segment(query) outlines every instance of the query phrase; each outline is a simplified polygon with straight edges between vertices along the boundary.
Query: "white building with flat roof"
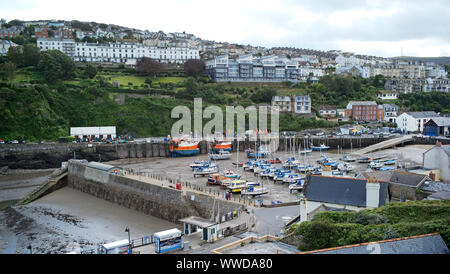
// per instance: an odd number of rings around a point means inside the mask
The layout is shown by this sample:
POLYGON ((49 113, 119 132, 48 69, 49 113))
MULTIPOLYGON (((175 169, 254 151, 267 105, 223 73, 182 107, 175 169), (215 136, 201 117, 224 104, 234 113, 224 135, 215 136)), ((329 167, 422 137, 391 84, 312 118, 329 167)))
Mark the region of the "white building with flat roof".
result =
POLYGON ((145 57, 151 58, 159 61, 163 63, 183 63, 190 59, 200 59, 200 57, 198 49, 175 47, 152 47, 146 46, 140 43, 130 42, 124 42, 106 43, 102 44, 98 43, 76 42, 70 39, 54 39, 42 38, 37 40, 37 45, 42 51, 51 50, 59 50, 69 56, 75 61, 84 62, 94 62, 123 63, 135 65, 138 59, 145 57))
POLYGON ((70 136, 72 136, 76 138, 77 139, 89 138, 110 139, 116 139, 116 127, 114 126, 98 126, 94 127, 71 127, 70 130, 70 136))

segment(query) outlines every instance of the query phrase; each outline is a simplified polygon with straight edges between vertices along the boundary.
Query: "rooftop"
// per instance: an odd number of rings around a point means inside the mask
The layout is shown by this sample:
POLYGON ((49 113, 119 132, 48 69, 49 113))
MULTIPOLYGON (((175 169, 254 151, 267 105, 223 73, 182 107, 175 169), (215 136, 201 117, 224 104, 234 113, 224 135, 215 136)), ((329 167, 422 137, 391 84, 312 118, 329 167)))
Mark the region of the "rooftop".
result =
POLYGON ((299 253, 302 254, 450 254, 450 251, 439 233, 435 233, 431 234, 427 234, 409 237, 405 237, 380 241, 374 242, 370 242, 327 249, 324 249, 299 253))
POLYGON ((423 118, 436 117, 440 117, 436 112, 432 111, 426 111, 422 112, 407 112, 405 113, 415 118, 423 118))
MULTIPOLYGON (((304 189, 304 195, 308 200, 313 201, 329 203, 365 207, 366 205, 366 185, 369 181, 366 179, 344 177, 335 177, 312 175, 305 184, 304 189)), ((388 183, 385 181, 380 181, 379 206, 385 205, 388 192, 388 183)))
POLYGON ((419 174, 414 173, 400 170, 395 170, 397 171, 394 171, 391 177, 389 182, 392 184, 399 184, 417 188, 418 187, 425 181, 430 180, 428 176, 427 175, 419 174))

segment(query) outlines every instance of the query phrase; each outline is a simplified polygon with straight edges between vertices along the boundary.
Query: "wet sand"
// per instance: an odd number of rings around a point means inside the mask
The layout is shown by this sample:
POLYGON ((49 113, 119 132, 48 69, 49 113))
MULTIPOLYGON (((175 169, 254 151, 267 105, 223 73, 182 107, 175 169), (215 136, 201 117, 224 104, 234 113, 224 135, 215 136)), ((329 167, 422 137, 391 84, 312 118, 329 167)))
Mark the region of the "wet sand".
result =
MULTIPOLYGON (((1 237, 0 250, 6 240, 11 243, 16 242, 15 249, 21 250, 21 253, 28 253, 27 246, 31 243, 34 253, 66 253, 78 248, 84 250, 95 249, 101 244, 125 239, 129 236, 125 231, 126 226, 130 227, 131 239, 139 238, 156 232, 173 228, 181 228, 179 225, 123 207, 67 187, 50 194, 28 205, 14 207, 0 212, 0 225, 1 237)), ((3 253, 10 253, 12 249, 3 249, 3 253)))
MULTIPOLYGON (((41 170, 13 170, 9 169, 6 174, 0 176, 0 204, 8 204, 8 201, 13 201, 22 199, 36 188, 45 183, 47 179, 50 175, 55 169, 41 170)), ((2 208, 0 205, 0 211, 2 208)))

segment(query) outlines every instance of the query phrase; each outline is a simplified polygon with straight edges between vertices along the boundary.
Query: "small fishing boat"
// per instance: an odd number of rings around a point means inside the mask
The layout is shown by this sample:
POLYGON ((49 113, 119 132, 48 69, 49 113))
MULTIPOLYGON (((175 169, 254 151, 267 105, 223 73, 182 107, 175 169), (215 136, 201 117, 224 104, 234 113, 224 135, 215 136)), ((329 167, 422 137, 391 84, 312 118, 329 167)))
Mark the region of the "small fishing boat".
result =
POLYGON ((293 157, 291 158, 286 160, 282 165, 283 168, 285 169, 289 169, 297 167, 300 163, 301 162, 297 160, 293 157))
POLYGON ((339 163, 338 168, 339 171, 350 172, 354 170, 354 166, 350 164, 346 163, 342 163, 344 164, 340 164, 339 163))
POLYGON ((324 162, 323 166, 329 166, 333 169, 337 169, 337 168, 339 164, 338 162, 330 161, 325 163, 324 162))
POLYGON ((291 175, 291 171, 289 170, 282 170, 280 171, 274 175, 273 180, 276 181, 283 181, 283 179, 284 177, 289 175, 290 173, 291 175))
POLYGON ((306 150, 302 150, 297 153, 304 155, 302 154, 308 154, 312 152, 312 150, 310 149, 304 149, 306 150))
POLYGON ((246 150, 247 159, 248 158, 267 158, 270 154, 270 152, 262 148, 258 148, 258 150, 256 152, 252 149, 250 149, 246 150))
POLYGON ((204 167, 211 162, 204 160, 197 160, 193 162, 189 165, 190 167, 190 168, 194 169, 202 167, 204 167))
POLYGON ((228 184, 227 189, 230 192, 235 193, 239 193, 248 186, 246 186, 246 181, 244 180, 235 180, 233 181, 232 181, 228 184))
POLYGON ((332 171, 332 175, 335 176, 344 176, 344 172, 342 171, 332 171))
POLYGON ((234 166, 243 167, 244 163, 242 162, 234 162, 232 163, 234 166))
POLYGON ((384 171, 389 171, 397 169, 394 167, 384 166, 380 168, 377 170, 384 171))
POLYGON ((270 164, 275 164, 283 162, 278 158, 274 158, 276 159, 270 159, 266 161, 266 162, 270 164))
POLYGON ((223 177, 231 179, 239 179, 241 175, 238 174, 233 171, 229 170, 225 170, 223 173, 223 177))
POLYGON ((369 163, 373 160, 369 157, 363 157, 356 160, 358 161, 356 162, 361 163, 369 163))
POLYGON ((203 167, 195 169, 193 173, 194 177, 199 176, 204 176, 219 172, 218 171, 218 167, 216 166, 212 167, 203 167))
POLYGON ((273 169, 266 169, 262 171, 261 171, 260 175, 259 173, 260 177, 269 177, 269 175, 273 169))
POLYGON ((212 160, 224 160, 231 159, 232 155, 229 151, 221 151, 214 153, 210 153, 209 156, 212 160))
POLYGON ((383 163, 381 161, 378 160, 370 162, 369 167, 373 169, 380 169, 383 165, 383 163))
POLYGON ((303 185, 305 181, 305 179, 304 178, 300 178, 295 181, 296 182, 289 185, 289 190, 291 194, 294 191, 299 191, 303 190, 303 185))
POLYGON ((257 175, 261 173, 263 171, 271 168, 271 165, 269 164, 263 164, 259 165, 260 166, 254 168, 254 171, 253 171, 255 175, 257 175))
POLYGON ((395 165, 395 160, 386 160, 385 162, 384 160, 384 165, 395 165))
POLYGON ((346 154, 344 154, 340 160, 344 161, 345 162, 355 162, 356 160, 356 158, 346 154))
POLYGON ((268 189, 264 187, 256 186, 249 186, 241 191, 241 195, 245 195, 254 197, 257 196, 263 195, 268 193, 268 189))
POLYGON ((299 174, 290 174, 286 176, 285 176, 282 181, 283 183, 287 183, 290 184, 294 183, 299 179, 301 178, 299 174))
POLYGON ((226 178, 219 176, 221 175, 217 173, 213 173, 215 174, 210 175, 206 183, 208 185, 221 185, 222 183, 226 178))
POLYGON ((322 157, 322 158, 318 160, 317 159, 317 163, 323 165, 325 163, 329 162, 329 159, 327 157, 323 156, 322 157))
POLYGON ((306 165, 302 164, 300 165, 298 165, 296 171, 297 169, 297 172, 301 173, 305 173, 311 171, 315 170, 314 169, 314 166, 310 165, 306 165))
POLYGON ((324 145, 326 144, 322 144, 319 146, 314 146, 312 143, 311 145, 311 150, 314 151, 324 151, 329 149, 331 147, 324 145))

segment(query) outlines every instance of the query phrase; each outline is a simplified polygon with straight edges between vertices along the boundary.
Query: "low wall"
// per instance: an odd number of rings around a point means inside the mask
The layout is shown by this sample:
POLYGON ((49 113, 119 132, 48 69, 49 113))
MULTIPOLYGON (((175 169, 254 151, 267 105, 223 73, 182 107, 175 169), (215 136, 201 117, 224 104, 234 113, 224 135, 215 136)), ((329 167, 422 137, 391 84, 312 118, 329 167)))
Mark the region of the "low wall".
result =
MULTIPOLYGON (((89 161, 110 161, 119 159, 136 158, 163 157, 170 157, 169 148, 168 143, 136 143, 114 144, 94 144, 90 147, 85 143, 47 143, 43 144, 0 144, 0 167, 6 166, 9 168, 38 169, 53 168, 60 167, 62 162, 72 159, 85 159, 89 161)), ((294 147, 297 149, 305 144, 310 145, 311 142, 315 145, 326 144, 332 149, 341 148, 349 149, 351 148, 356 149, 366 147, 380 142, 386 140, 385 138, 357 138, 335 137, 331 138, 321 138, 317 137, 305 138, 288 138, 280 137, 278 147, 278 151, 290 151, 294 147)), ((438 138, 415 137, 411 144, 428 144, 432 145, 439 141, 444 144, 450 144, 450 139, 438 138)), ((255 148, 255 142, 247 140, 239 142, 239 151, 244 151, 249 148, 255 148)), ((207 141, 203 141, 199 145, 201 155, 209 152, 207 141)), ((237 151, 237 142, 233 141, 233 151, 237 151)), ((260 145, 258 140, 256 146, 260 145)))
POLYGON ((180 219, 192 216, 199 216, 207 219, 211 218, 213 212, 217 215, 217 207, 223 213, 238 210, 242 210, 242 204, 218 200, 209 195, 186 191, 186 196, 179 190, 147 183, 121 176, 114 175, 98 170, 93 170, 83 163, 70 161, 68 171, 68 186, 94 196, 140 212, 176 223, 180 219))

